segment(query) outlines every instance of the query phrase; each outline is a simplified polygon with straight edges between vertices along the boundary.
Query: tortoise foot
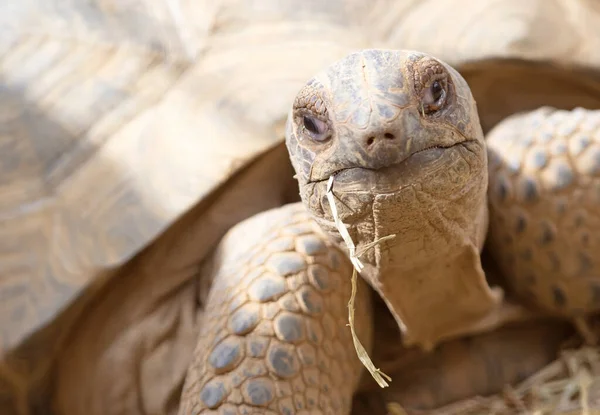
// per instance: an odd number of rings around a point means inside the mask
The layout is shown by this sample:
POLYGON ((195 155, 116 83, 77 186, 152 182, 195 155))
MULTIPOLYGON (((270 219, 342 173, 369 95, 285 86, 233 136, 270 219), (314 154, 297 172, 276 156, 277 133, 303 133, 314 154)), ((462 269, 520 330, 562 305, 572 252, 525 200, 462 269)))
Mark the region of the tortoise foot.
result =
MULTIPOLYGON (((353 394, 363 368, 355 352, 347 321, 347 304, 351 291, 351 265, 344 255, 327 240, 300 205, 292 205, 263 213, 236 226, 224 238, 215 255, 213 287, 208 299, 195 354, 184 385, 179 415, 255 413, 270 414, 310 413, 343 415, 350 412, 353 394)), ((357 297, 356 329, 360 338, 369 350, 371 334, 371 307, 368 288, 361 281, 357 297)))
MULTIPOLYGON (((598 220, 599 158, 597 127, 600 122, 600 111, 580 108, 567 111, 544 107, 533 111, 514 115, 499 123, 487 136, 489 159, 489 183, 488 192, 490 208, 489 249, 505 278, 507 285, 522 301, 545 310, 550 314, 575 319, 582 315, 597 313, 600 309, 600 258, 597 253, 600 248, 600 240, 596 236, 600 230, 600 220, 598 220)), ((596 340, 581 319, 574 322, 588 343, 595 344, 596 340)))

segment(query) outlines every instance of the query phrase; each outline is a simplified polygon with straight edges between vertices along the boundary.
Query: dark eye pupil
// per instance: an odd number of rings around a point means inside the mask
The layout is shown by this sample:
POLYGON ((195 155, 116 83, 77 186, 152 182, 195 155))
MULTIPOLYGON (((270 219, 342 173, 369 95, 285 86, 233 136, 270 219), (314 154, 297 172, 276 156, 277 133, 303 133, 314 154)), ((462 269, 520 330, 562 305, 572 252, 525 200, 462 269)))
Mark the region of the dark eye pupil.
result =
POLYGON ((439 81, 435 81, 431 86, 431 91, 434 102, 437 102, 442 96, 443 92, 443 88, 440 82, 439 81))
POLYGON ((316 124, 310 117, 304 116, 303 119, 304 127, 309 131, 314 134, 319 134, 319 132, 318 128, 316 124))

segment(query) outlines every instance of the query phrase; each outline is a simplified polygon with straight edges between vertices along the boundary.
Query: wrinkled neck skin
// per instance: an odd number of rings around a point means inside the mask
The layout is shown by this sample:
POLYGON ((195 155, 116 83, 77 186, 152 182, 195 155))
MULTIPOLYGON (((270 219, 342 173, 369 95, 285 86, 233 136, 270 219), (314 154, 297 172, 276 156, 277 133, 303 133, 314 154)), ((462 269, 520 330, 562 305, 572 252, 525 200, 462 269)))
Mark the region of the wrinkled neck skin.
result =
MULTIPOLYGON (((359 252, 367 245, 389 235, 395 235, 395 239, 383 241, 359 257, 365 266, 361 274, 386 302, 404 335, 406 343, 419 345, 429 350, 442 339, 460 331, 461 327, 483 318, 499 301, 486 283, 479 256, 487 229, 487 160, 482 141, 472 141, 452 148, 415 154, 399 166, 377 172, 386 176, 387 186, 365 190, 365 183, 374 176, 363 177, 360 170, 340 173, 334 177, 333 191, 339 216, 347 228, 359 252)), ((326 197, 327 181, 300 185, 302 200, 315 219, 341 249, 348 253, 347 248, 334 224, 326 197)))

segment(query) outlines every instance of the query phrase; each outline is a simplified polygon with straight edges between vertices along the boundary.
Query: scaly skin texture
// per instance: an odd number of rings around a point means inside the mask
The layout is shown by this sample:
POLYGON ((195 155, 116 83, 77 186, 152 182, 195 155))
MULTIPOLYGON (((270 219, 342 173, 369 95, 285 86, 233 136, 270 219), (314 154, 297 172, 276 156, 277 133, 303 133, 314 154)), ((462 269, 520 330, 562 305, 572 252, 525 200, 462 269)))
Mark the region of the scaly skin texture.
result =
POLYGON ((474 100, 464 79, 451 67, 426 54, 406 51, 366 50, 348 56, 311 80, 299 94, 289 116, 286 141, 298 178, 302 200, 319 224, 342 245, 325 197, 329 176, 335 175, 334 190, 339 202, 339 215, 359 248, 391 234, 398 234, 397 238, 377 246, 363 257, 365 268, 362 274, 385 301, 408 339, 429 349, 443 338, 479 325, 491 330, 499 319, 489 318, 500 313, 502 292, 491 290, 484 278, 479 255, 487 228, 487 155, 474 100))
MULTIPOLYGON (((347 322, 347 302, 350 297, 351 266, 344 254, 331 243, 299 203, 255 216, 233 228, 220 244, 214 260, 214 280, 202 320, 198 343, 183 390, 179 415, 218 414, 236 415, 247 414, 348 414, 351 408, 351 399, 363 368, 356 355, 347 322)), ((362 282, 358 288, 356 325, 360 336, 369 351, 372 336, 370 292, 362 282)))
POLYGON ((579 108, 572 111, 560 111, 545 107, 529 113, 512 116, 501 123, 489 133, 487 141, 490 155, 490 183, 489 190, 490 212, 490 248, 511 287, 524 301, 532 303, 555 315, 574 317, 600 310, 600 258, 598 254, 600 247, 600 218, 597 213, 600 202, 600 111, 592 111, 579 108))

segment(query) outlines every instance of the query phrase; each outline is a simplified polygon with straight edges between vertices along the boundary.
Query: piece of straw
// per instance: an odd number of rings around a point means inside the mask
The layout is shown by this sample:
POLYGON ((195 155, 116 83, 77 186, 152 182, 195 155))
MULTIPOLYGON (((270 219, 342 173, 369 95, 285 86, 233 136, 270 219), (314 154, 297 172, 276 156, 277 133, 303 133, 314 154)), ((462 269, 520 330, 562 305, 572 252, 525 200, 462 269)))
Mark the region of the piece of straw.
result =
POLYGON ((407 415, 407 413, 405 409, 398 403, 394 402, 390 403, 389 402, 386 406, 387 411, 387 415, 407 415))
POLYGON ((327 186, 327 190, 326 194, 334 221, 336 228, 337 228, 349 251, 350 260, 353 266, 353 271, 351 281, 352 287, 351 296, 348 305, 349 314, 348 316, 351 333, 356 352, 360 360, 381 388, 390 386, 386 381, 391 382, 392 378, 387 375, 375 367, 355 332, 354 321, 354 306, 357 289, 357 275, 365 267, 358 258, 367 251, 382 241, 392 239, 396 235, 390 235, 373 242, 365 246, 361 251, 357 253, 355 245, 346 227, 340 219, 338 213, 333 192, 333 186, 334 176, 330 176, 327 186))

